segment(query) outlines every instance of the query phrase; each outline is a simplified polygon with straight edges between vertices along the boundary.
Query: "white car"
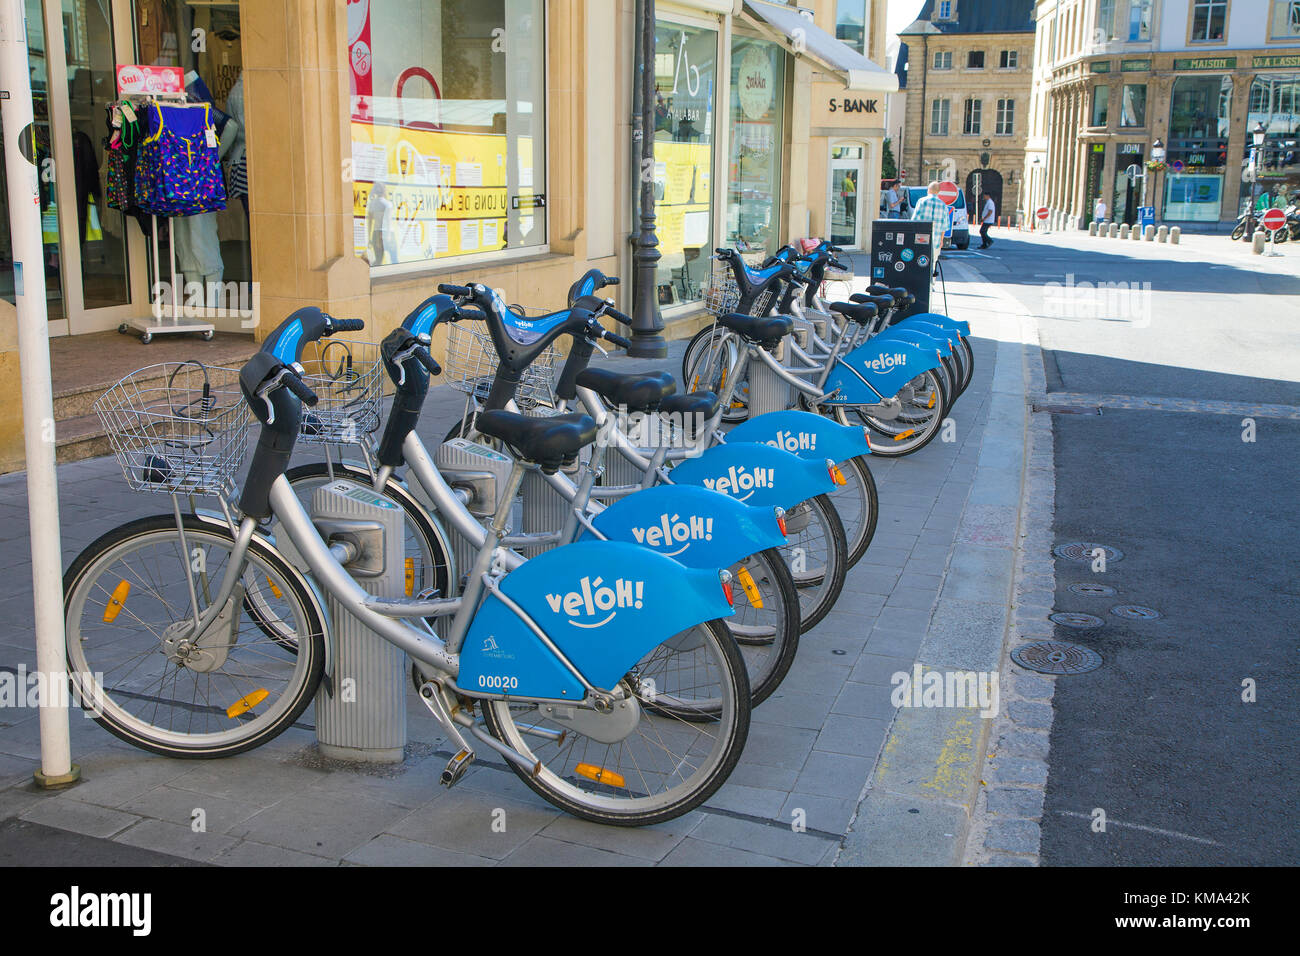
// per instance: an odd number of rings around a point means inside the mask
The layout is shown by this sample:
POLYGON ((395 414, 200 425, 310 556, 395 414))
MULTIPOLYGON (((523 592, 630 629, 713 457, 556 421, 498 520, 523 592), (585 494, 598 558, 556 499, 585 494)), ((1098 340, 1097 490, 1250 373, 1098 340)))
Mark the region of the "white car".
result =
MULTIPOLYGON (((968 214, 964 191, 960 191, 953 207, 953 227, 951 239, 944 244, 951 245, 960 250, 964 250, 968 248, 970 240, 970 231, 968 214)), ((926 194, 926 187, 908 187, 910 204, 913 209, 926 194)))

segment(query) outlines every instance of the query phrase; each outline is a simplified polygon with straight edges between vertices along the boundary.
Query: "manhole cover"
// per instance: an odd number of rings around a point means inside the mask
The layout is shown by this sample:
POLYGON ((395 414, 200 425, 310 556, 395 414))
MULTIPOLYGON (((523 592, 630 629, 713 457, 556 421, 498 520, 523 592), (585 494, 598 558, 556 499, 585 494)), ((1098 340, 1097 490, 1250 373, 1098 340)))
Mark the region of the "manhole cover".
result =
POLYGON ((1087 629, 1100 627, 1104 625, 1103 619, 1092 615, 1073 612, 1057 612, 1049 615, 1049 620, 1064 627, 1079 629, 1087 629))
POLYGON ((1082 562, 1092 562, 1095 558, 1094 551, 1101 548, 1107 562, 1114 562, 1123 559, 1123 553, 1117 549, 1112 547, 1090 542, 1072 542, 1062 545, 1058 545, 1053 550, 1053 554, 1060 558, 1082 562))
POLYGON ((1089 596, 1114 596, 1116 592, 1114 588, 1100 584, 1084 583, 1076 583, 1068 586, 1068 590, 1072 593, 1089 596))
POLYGON ((1133 620, 1154 620, 1162 617, 1161 613, 1152 608, 1134 605, 1119 605, 1111 609, 1111 613, 1118 617, 1133 620))
POLYGON ((1102 659, 1095 651, 1077 644, 1061 642, 1034 642, 1017 648, 1011 652, 1011 659, 1023 668, 1041 673, 1063 675, 1084 673, 1095 669, 1101 665, 1102 659))

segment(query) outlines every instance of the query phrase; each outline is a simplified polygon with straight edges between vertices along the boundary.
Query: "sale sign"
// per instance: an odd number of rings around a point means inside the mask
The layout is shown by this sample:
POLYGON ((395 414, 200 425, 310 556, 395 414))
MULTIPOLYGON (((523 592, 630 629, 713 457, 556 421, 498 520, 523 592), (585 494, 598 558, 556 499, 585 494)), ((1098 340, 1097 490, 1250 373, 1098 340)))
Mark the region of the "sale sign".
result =
POLYGON ((116 83, 118 96, 181 94, 184 90, 184 71, 178 67, 142 65, 125 65, 119 64, 116 68, 116 83))
POLYGON ((352 118, 354 122, 373 122, 373 89, 370 0, 348 0, 347 12, 352 118))

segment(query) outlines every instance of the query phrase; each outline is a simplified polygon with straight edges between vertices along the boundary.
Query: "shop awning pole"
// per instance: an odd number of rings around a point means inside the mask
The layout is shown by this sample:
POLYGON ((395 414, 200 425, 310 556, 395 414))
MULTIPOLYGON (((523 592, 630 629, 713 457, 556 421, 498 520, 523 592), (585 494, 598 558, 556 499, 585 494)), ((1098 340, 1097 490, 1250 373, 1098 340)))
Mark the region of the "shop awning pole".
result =
POLYGON ((71 761, 63 608, 62 572, 52 391, 37 158, 24 7, 22 0, 0 0, 0 94, 14 273, 27 478, 38 672, 41 769, 35 773, 37 785, 51 789, 71 785, 81 772, 71 761))

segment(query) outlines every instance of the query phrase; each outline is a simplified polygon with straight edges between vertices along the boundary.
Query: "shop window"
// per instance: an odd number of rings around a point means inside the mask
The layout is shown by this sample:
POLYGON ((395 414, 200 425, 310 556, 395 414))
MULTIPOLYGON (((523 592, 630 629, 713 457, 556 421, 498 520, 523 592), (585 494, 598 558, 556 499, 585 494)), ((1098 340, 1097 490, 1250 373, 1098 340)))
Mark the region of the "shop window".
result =
POLYGON ((1147 88, 1145 84, 1127 84, 1123 86, 1121 102, 1121 115, 1120 126, 1125 127, 1142 127, 1146 125, 1145 109, 1147 88))
POLYGON ((761 249, 770 254, 779 247, 779 227, 782 183, 782 156, 784 137, 785 52, 778 44, 733 34, 731 58, 729 168, 726 220, 728 244, 744 249, 761 249))
POLYGON ((713 232, 712 176, 714 132, 713 104, 718 43, 718 31, 658 20, 655 33, 655 94, 654 165, 657 231, 661 256, 656 277, 659 305, 666 307, 701 300, 710 273, 713 232))
POLYGON ((1014 131, 1014 120, 1015 104, 1013 99, 998 99, 997 104, 997 109, 995 125, 995 135, 1011 136, 1014 131))
POLYGON ((1194 42, 1211 42, 1224 40, 1227 15, 1227 0, 1194 0, 1191 13, 1192 20, 1190 40, 1194 42))
MULTIPOLYGON (((1261 187, 1270 189, 1281 186, 1285 195, 1300 187, 1300 73, 1258 74, 1252 81, 1248 97, 1247 132, 1262 124, 1266 131, 1264 147, 1257 158, 1261 187)), ((1253 148, 1253 138, 1247 135, 1244 158, 1248 158, 1253 148)))
POLYGON ((1181 174, 1171 173, 1166 178, 1164 205, 1164 218, 1173 221, 1216 222, 1220 219, 1223 181, 1223 176, 1214 174, 1181 174))
POLYGON ((1222 166, 1226 158, 1226 148, 1229 132, 1232 79, 1224 75, 1178 77, 1175 81, 1171 97, 1168 150, 1168 162, 1178 160, 1189 166, 1222 166))
POLYGON ((375 268, 542 247, 546 241, 545 62, 543 0, 390 0, 382 4, 349 4, 349 40, 352 51, 352 158, 355 251, 375 268), (369 59, 356 54, 368 49, 369 59))
POLYGON ((1092 97, 1090 127, 1103 127, 1107 125, 1108 118, 1109 85, 1098 85, 1093 87, 1092 97))
POLYGON ((968 52, 966 65, 968 69, 984 69, 985 63, 985 56, 984 51, 979 51, 973 50, 968 52))
POLYGON ((948 135, 949 131, 950 99, 934 99, 932 106, 930 131, 932 135, 944 136, 948 135))
POLYGON ((981 133, 981 123, 982 101, 974 98, 965 100, 964 111, 963 134, 976 135, 981 133))

